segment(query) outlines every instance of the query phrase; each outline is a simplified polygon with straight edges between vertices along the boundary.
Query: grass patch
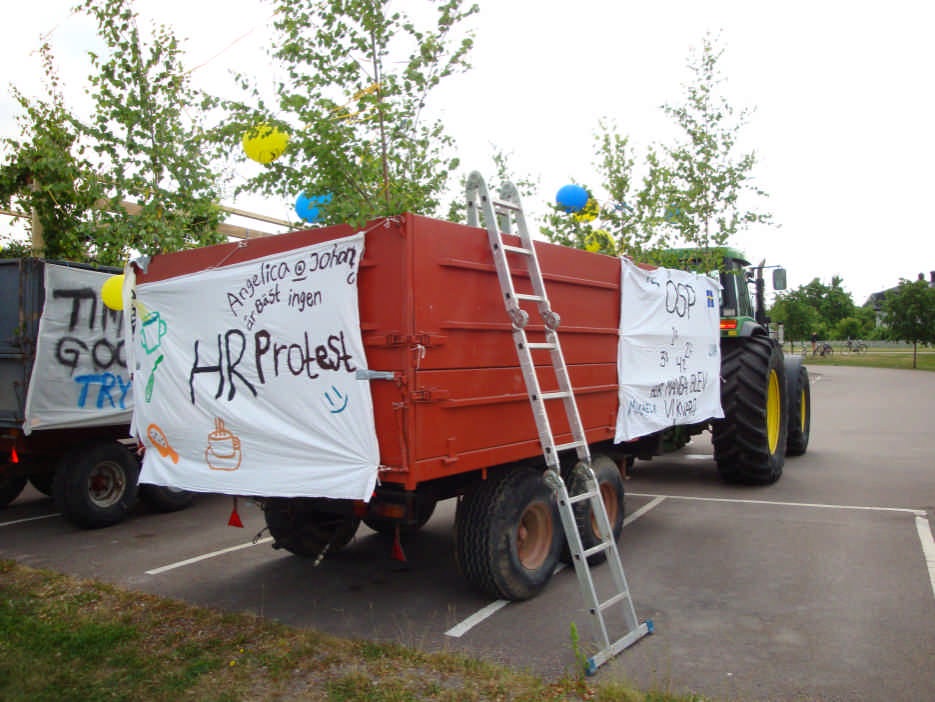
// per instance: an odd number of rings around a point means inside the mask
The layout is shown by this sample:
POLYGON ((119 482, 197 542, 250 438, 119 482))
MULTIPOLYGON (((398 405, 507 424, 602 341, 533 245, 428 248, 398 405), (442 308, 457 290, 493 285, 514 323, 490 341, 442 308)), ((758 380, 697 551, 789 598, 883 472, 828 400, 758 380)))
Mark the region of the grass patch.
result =
POLYGON ((552 683, 531 674, 450 652, 428 653, 397 644, 344 639, 293 628, 245 614, 222 613, 155 596, 39 570, 0 560, 0 698, 6 702, 114 702, 159 701, 324 700, 331 702, 401 702, 435 700, 440 702, 598 700, 605 702, 693 702, 700 698, 639 691, 612 680, 593 682, 573 672, 552 683))
MULTIPOLYGON (((804 359, 807 366, 841 366, 868 367, 912 370, 913 356, 911 347, 907 350, 886 350, 857 353, 842 353, 837 347, 832 355, 823 357, 809 355, 804 359)), ((927 349, 920 349, 917 358, 917 370, 924 371, 935 371, 935 353, 927 349)))

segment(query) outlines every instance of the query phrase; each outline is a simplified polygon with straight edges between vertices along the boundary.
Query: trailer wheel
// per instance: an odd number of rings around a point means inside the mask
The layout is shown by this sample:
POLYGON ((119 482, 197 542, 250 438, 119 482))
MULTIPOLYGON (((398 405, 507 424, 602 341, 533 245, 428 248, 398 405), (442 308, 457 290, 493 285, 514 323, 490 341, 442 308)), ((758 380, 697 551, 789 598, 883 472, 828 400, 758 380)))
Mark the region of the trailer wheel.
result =
POLYGON ((270 498, 262 501, 266 522, 274 541, 274 548, 282 548, 296 555, 307 557, 317 557, 336 552, 345 547, 353 538, 361 522, 360 517, 323 512, 303 498, 270 498))
MULTIPOLYGON (((607 515, 612 528, 614 542, 618 540, 622 531, 625 514, 624 485, 619 468, 613 460, 605 455, 595 455, 592 460, 592 465, 607 515)), ((584 549, 592 548, 602 542, 595 515, 589 500, 574 504, 573 509, 578 530, 584 549)), ((570 495, 580 494, 587 489, 587 481, 579 471, 573 471, 569 491, 570 495)), ((589 556, 588 564, 597 565, 604 562, 607 556, 606 551, 589 556)), ((571 563, 570 553, 566 547, 562 554, 564 562, 571 563)))
POLYGON ((26 476, 10 476, 6 477, 0 477, 0 507, 5 507, 17 498, 25 487, 27 480, 26 476))
POLYGON ((189 506, 194 498, 194 493, 176 488, 145 484, 139 487, 139 499, 151 508, 166 513, 180 510, 189 506))
POLYGON ((458 562, 464 576, 472 586, 490 596, 512 600, 528 599, 542 590, 552 576, 564 542, 561 524, 553 495, 540 470, 528 466, 498 472, 479 484, 460 501, 456 516, 456 546, 458 562))
POLYGON ((376 532, 383 535, 393 535, 398 522, 400 526, 400 533, 404 535, 413 533, 419 530, 429 521, 435 510, 436 504, 434 500, 420 501, 417 507, 417 517, 415 523, 408 523, 393 519, 377 517, 368 517, 363 519, 364 524, 371 529, 376 532))
POLYGON ((781 349, 767 337, 753 336, 741 339, 722 339, 721 396, 725 418, 713 423, 714 452, 719 472, 725 481, 753 484, 769 484, 778 480, 782 473, 787 443, 788 410, 784 367, 781 349))
POLYGON ((790 411, 786 456, 799 456, 805 454, 809 443, 811 414, 810 401, 810 383, 808 371, 805 366, 800 366, 798 370, 796 385, 789 399, 790 411))
POLYGON ((139 464, 134 454, 120 443, 109 441, 102 441, 81 446, 62 457, 55 472, 52 490, 58 508, 69 521, 83 528, 97 528, 112 525, 124 519, 136 500, 138 489, 139 464))

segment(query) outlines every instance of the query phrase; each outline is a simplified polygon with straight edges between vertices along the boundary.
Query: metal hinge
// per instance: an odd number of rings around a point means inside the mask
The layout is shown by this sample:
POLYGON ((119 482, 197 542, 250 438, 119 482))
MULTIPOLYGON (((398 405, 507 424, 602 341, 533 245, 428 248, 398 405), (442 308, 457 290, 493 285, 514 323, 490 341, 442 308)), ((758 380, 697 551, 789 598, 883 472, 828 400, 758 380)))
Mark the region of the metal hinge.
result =
POLYGON ((429 403, 441 401, 450 398, 450 393, 448 390, 439 388, 427 388, 425 389, 418 389, 411 392, 410 397, 413 402, 429 403))

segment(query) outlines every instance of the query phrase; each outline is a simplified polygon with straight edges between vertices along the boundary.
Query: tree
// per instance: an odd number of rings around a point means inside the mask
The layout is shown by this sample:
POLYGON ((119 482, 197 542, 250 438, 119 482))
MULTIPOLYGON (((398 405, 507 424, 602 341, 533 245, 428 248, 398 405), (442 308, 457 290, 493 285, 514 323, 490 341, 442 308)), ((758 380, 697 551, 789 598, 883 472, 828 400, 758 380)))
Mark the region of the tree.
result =
POLYGON ((737 153, 738 134, 748 121, 750 112, 747 108, 737 112, 719 92, 719 86, 723 83, 718 64, 724 51, 709 34, 703 39, 700 52, 692 51, 688 65, 694 76, 693 81, 687 85, 684 103, 677 105, 663 105, 664 112, 675 121, 684 136, 673 145, 663 147, 664 162, 661 187, 665 201, 664 221, 689 245, 706 248, 724 246, 732 235, 754 223, 766 224, 771 222, 771 215, 759 212, 748 204, 748 196, 765 197, 766 193, 755 185, 751 175, 756 162, 755 152, 737 153))
POLYGON ((331 195, 321 222, 360 222, 370 218, 410 211, 433 214, 438 208, 450 175, 459 163, 450 153, 452 142, 440 121, 427 121, 423 113, 430 92, 447 76, 466 69, 473 38, 456 36, 459 23, 478 10, 475 4, 463 10, 461 0, 449 0, 433 4, 434 18, 429 30, 421 27, 389 0, 277 0, 275 26, 279 36, 273 58, 284 65, 288 78, 277 85, 272 105, 265 102, 260 89, 241 76, 241 85, 249 93, 249 102, 223 102, 231 117, 217 132, 225 146, 259 124, 273 125, 291 136, 286 152, 240 188, 293 200, 303 192, 311 196, 331 195))
POLYGON ((919 344, 926 346, 935 343, 935 290, 920 275, 920 279, 912 282, 902 279, 895 292, 888 292, 884 302, 884 322, 888 329, 888 334, 891 339, 905 341, 913 344, 913 368, 917 368, 917 349, 919 344))
POLYGON ((45 74, 46 99, 31 100, 13 87, 11 92, 21 111, 17 118, 23 139, 5 138, 3 144, 10 155, 0 168, 0 204, 35 214, 28 224, 37 248, 14 241, 4 248, 4 256, 26 256, 32 253, 54 259, 82 261, 90 258, 96 232, 90 217, 98 192, 86 185, 95 183, 92 164, 84 157, 84 150, 79 141, 79 130, 64 103, 51 49, 46 43, 40 48, 45 74))
POLYGON ((101 262, 120 263, 131 249, 148 254, 226 241, 216 230, 223 216, 219 207, 219 178, 204 143, 205 131, 194 116, 200 114, 203 97, 190 86, 189 73, 182 67, 182 52, 175 34, 167 26, 154 26, 150 42, 142 38, 131 0, 86 0, 81 8, 97 21, 99 33, 109 52, 102 57, 92 54, 91 94, 96 108, 89 123, 81 126, 99 160, 98 183, 108 201, 108 211, 100 217, 96 242, 101 262), (141 211, 133 213, 122 203, 129 199, 139 205, 141 211))
POLYGON ((88 90, 94 105, 90 119, 80 119, 64 106, 49 47, 43 47, 49 99, 32 101, 13 90, 24 114, 20 120, 25 140, 5 140, 11 155, 0 171, 0 197, 35 211, 45 241, 41 256, 94 261, 104 264, 121 264, 132 250, 148 254, 225 240, 216 230, 222 215, 218 206, 218 178, 201 143, 202 129, 189 115, 199 114, 200 100, 181 65, 181 49, 172 31, 165 27, 155 27, 149 42, 141 36, 131 0, 86 0, 80 8, 95 20, 106 49, 104 56, 90 54, 92 66, 88 90))
MULTIPOLYGON (((710 37, 705 36, 700 53, 693 51, 688 62, 695 79, 686 86, 685 102, 680 105, 662 105, 663 110, 681 130, 683 137, 671 145, 651 145, 641 159, 630 145, 628 137, 620 135, 612 124, 602 120, 596 138, 597 168, 608 196, 604 205, 589 190, 591 210, 569 214, 554 205, 541 232, 552 241, 581 248, 592 248, 609 235, 613 243, 612 249, 644 261, 668 265, 673 261, 662 252, 671 245, 684 245, 711 250, 725 245, 730 237, 753 223, 769 223, 772 216, 749 207, 745 196, 765 197, 767 193, 755 186, 751 175, 756 161, 754 153, 737 154, 737 137, 749 117, 749 110, 735 111, 718 89, 722 81, 717 64, 723 52, 710 37)), ((712 270, 723 264, 713 250, 710 260, 702 260, 699 267, 712 270)))
POLYGON ((809 303, 801 289, 778 295, 777 299, 769 313, 770 318, 774 321, 783 323, 785 339, 793 340, 808 340, 813 333, 824 337, 824 328, 818 311, 809 303))
POLYGON ((823 284, 818 277, 794 290, 778 295, 769 315, 776 321, 784 322, 786 335, 790 338, 807 339, 815 332, 821 338, 840 338, 865 336, 867 332, 867 319, 854 304, 851 294, 844 289, 843 277, 833 275, 830 286, 823 284), (851 319, 855 322, 841 327, 842 321, 851 319), (856 334, 852 333, 856 329, 860 331, 856 334))
POLYGON ((613 122, 601 119, 595 138, 596 170, 600 174, 607 197, 603 205, 590 189, 587 205, 579 212, 566 212, 559 206, 553 204, 540 231, 552 242, 614 255, 624 253, 640 260, 651 260, 653 251, 663 248, 668 244, 667 238, 657 238, 658 230, 656 213, 658 209, 659 193, 658 185, 661 169, 656 151, 652 146, 648 149, 644 159, 646 171, 639 186, 635 168, 638 157, 627 136, 621 135, 613 122))

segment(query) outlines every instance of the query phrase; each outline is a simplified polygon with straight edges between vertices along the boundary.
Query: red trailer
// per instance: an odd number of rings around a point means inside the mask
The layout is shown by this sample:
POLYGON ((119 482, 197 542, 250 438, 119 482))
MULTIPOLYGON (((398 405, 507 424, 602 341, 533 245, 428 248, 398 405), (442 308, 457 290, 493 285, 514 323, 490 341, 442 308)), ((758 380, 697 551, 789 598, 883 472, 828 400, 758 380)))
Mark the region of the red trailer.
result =
MULTIPOLYGON (((276 545, 297 554, 318 557, 347 545, 361 521, 382 532, 418 528, 430 517, 436 501, 460 495, 457 519, 458 562, 473 585, 498 597, 522 598, 534 595, 548 580, 564 547, 562 530, 550 490, 542 478, 544 465, 540 446, 485 230, 409 214, 367 224, 365 254, 360 263, 358 289, 361 331, 372 379, 371 386, 381 465, 379 485, 369 503, 318 498, 259 498, 276 545)), ((620 260, 611 257, 537 241, 536 248, 553 309, 560 315, 562 346, 609 516, 618 534, 623 521, 623 488, 618 462, 641 451, 638 443, 613 446, 618 401, 617 356, 620 309, 620 260)), ((352 234, 349 226, 334 226, 157 256, 137 272, 137 285, 264 257, 352 234)), ((543 393, 557 387, 546 350, 536 357, 543 393)), ((558 444, 572 438, 559 403, 552 429, 558 444)), ((514 275, 517 292, 531 292, 528 276, 514 275)), ((527 326, 531 342, 545 334, 541 323, 527 326)), ((575 463, 574 450, 566 462, 575 463)))

